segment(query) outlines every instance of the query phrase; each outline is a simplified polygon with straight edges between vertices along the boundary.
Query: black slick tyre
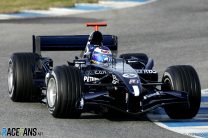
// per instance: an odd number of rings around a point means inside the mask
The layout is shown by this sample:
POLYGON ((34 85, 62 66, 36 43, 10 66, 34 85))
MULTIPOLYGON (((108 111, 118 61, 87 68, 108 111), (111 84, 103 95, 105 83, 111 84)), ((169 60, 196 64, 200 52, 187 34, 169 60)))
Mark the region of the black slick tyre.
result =
POLYGON ((81 113, 81 112, 77 107, 79 106, 82 96, 83 88, 83 84, 84 84, 80 70, 72 66, 68 66, 64 65, 63 66, 59 66, 55 67, 50 76, 47 83, 47 104, 49 112, 55 117, 60 118, 76 118, 80 117, 81 113))
POLYGON ((173 119, 190 119, 196 116, 200 107, 201 95, 201 91, 200 82, 197 73, 193 67, 192 66, 184 65, 181 65, 177 66, 172 66, 168 68, 167 69, 164 74, 162 80, 163 82, 169 84, 167 85, 162 86, 162 90, 165 91, 174 90, 179 91, 183 91, 188 93, 188 101, 186 105, 186 103, 180 104, 176 104, 166 105, 164 108, 168 116, 173 119))
POLYGON ((41 94, 41 90, 37 87, 35 85, 33 81, 34 68, 39 60, 40 56, 36 54, 32 53, 14 53, 10 58, 9 62, 8 75, 8 81, 9 95, 11 99, 15 102, 27 102, 36 101, 41 94))

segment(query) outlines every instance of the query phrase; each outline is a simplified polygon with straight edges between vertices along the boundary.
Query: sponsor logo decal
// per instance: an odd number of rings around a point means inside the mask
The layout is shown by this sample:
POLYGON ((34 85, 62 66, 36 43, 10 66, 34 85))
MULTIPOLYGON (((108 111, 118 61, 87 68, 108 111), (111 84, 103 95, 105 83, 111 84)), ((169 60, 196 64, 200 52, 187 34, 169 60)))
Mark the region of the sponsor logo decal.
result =
POLYGON ((89 70, 91 71, 86 71, 85 74, 90 75, 102 75, 107 74, 107 71, 103 70, 89 70))
POLYGON ((130 79, 129 82, 129 84, 139 84, 139 80, 137 79, 130 79))
POLYGON ((154 70, 148 70, 144 69, 146 70, 136 70, 138 74, 155 74, 158 73, 154 70))
POLYGON ((154 96, 159 96, 161 94, 158 92, 157 92, 144 96, 144 99, 150 98, 154 96))
POLYGON ((112 84, 119 84, 119 80, 117 79, 116 75, 112 75, 113 81, 112 79, 112 84))
POLYGON ((84 82, 89 82, 98 81, 99 79, 99 78, 88 76, 84 76, 84 82))
POLYGON ((134 78, 138 77, 137 74, 133 74, 129 73, 131 74, 123 74, 122 76, 126 78, 134 78))
POLYGON ((86 61, 84 60, 74 60, 74 63, 77 64, 86 64, 86 61))
POLYGON ((133 60, 127 60, 126 63, 137 63, 139 61, 133 60))

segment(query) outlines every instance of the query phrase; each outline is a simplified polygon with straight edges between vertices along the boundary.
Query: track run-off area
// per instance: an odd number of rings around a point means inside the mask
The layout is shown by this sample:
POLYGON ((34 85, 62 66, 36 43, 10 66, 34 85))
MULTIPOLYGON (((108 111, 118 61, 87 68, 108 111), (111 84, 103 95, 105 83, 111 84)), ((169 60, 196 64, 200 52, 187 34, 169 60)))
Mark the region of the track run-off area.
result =
POLYGON ((166 129, 182 134, 194 137, 198 137, 207 138, 208 136, 208 113, 207 115, 208 107, 208 89, 206 89, 202 90, 201 106, 199 111, 197 115, 194 119, 172 120, 166 115, 165 111, 161 108, 158 109, 148 114, 149 119, 157 125, 166 129))

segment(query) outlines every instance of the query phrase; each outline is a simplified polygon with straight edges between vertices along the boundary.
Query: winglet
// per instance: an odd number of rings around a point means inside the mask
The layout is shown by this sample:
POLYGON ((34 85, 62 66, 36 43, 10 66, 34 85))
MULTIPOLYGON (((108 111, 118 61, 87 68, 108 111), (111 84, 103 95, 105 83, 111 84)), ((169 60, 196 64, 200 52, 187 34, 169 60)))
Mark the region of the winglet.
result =
POLYGON ((94 27, 94 30, 97 31, 99 30, 99 27, 103 27, 108 25, 107 24, 106 22, 101 22, 95 23, 97 22, 93 23, 86 23, 86 26, 89 27, 94 27))

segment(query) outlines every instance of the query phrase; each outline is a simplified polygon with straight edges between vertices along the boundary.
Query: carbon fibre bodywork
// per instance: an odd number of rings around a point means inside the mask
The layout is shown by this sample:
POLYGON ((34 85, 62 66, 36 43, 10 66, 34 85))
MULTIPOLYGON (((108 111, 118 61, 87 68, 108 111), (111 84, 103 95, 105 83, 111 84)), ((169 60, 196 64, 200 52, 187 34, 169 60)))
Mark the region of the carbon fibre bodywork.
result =
MULTIPOLYGON (((162 106, 169 104, 182 103, 188 103, 188 96, 186 92, 180 91, 163 91, 159 88, 163 85, 169 85, 158 81, 158 73, 153 69, 154 63, 150 57, 146 62, 141 61, 141 59, 137 57, 134 57, 130 59, 118 58, 114 57, 113 60, 107 63, 99 64, 92 64, 88 58, 74 59, 73 62, 68 62, 68 66, 74 66, 80 69, 81 73, 83 77, 84 85, 84 90, 82 99, 77 100, 77 108, 83 111, 83 112, 93 110, 94 105, 100 107, 101 111, 104 108, 111 109, 130 114, 141 114, 154 109, 154 108, 162 106), (134 64, 137 64, 136 68, 135 68, 134 64)), ((86 44, 89 36, 87 35, 83 35, 81 36, 33 36, 33 52, 41 55, 41 51, 51 51, 58 50, 56 51, 75 50, 84 50, 86 44)), ((41 98, 41 101, 46 101, 44 100, 46 97, 44 91, 46 88, 47 76, 49 76, 52 70, 53 66, 53 60, 49 58, 42 57, 39 61, 39 66, 35 67, 34 81, 36 85, 40 87, 43 91, 41 98)), ((108 47, 115 52, 117 49, 117 37, 110 35, 104 35, 104 45, 108 47)))

